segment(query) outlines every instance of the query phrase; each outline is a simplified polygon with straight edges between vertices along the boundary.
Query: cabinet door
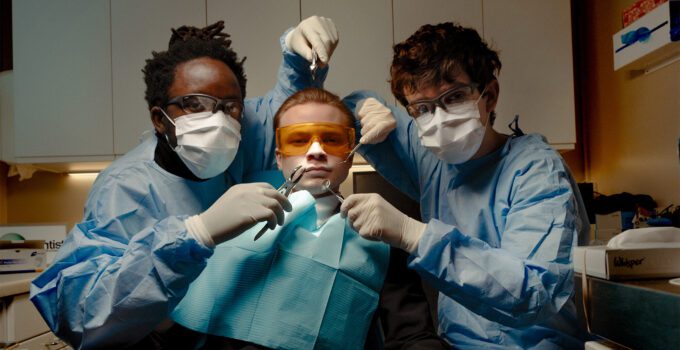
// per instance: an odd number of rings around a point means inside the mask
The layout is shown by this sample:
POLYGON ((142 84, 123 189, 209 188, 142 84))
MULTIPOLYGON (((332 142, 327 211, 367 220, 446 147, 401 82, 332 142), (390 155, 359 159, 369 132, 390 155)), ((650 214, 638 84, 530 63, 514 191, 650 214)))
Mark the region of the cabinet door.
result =
POLYGON ((8 71, 0 72, 0 160, 8 162, 13 162, 13 155, 14 139, 13 128, 14 92, 13 71, 8 71))
POLYGON ((11 349, 24 350, 73 350, 73 348, 71 347, 51 332, 47 332, 17 344, 12 345, 11 349))
POLYGON ((112 128, 110 23, 109 0, 77 0, 63 1, 41 0, 13 1, 13 49, 15 101, 14 105, 15 153, 18 161, 61 161, 75 157, 79 159, 110 159, 113 152, 112 128))
POLYGON ((387 0, 370 1, 352 0, 347 1, 315 0, 301 0, 301 7, 302 19, 306 18, 312 15, 317 15, 331 18, 337 26, 339 34, 339 44, 330 61, 330 70, 325 84, 326 88, 342 97, 355 90, 362 89, 374 90, 386 98, 391 96, 388 82, 389 74, 389 66, 391 58, 392 30, 391 1, 387 0))
POLYGON ((28 292, 0 299, 0 326, 3 326, 0 330, 0 344, 8 344, 28 339, 35 336, 49 331, 49 327, 45 322, 38 311, 30 300, 28 292))
POLYGON ((144 97, 146 88, 142 71, 148 59, 152 57, 151 51, 163 51, 167 50, 172 28, 177 28, 183 25, 202 27, 206 26, 206 10, 204 2, 177 0, 147 0, 143 1, 125 0, 111 1, 111 28, 113 103, 114 137, 114 150, 116 155, 124 154, 138 144, 141 135, 144 131, 153 129, 147 104, 144 97))
POLYGON ((502 67, 499 78, 500 88, 499 101, 496 109, 498 118, 494 127, 501 132, 509 132, 507 125, 517 113, 520 117, 520 127, 526 132, 537 132, 543 134, 554 147, 566 149, 573 148, 576 141, 570 6, 569 0, 517 0, 512 2, 504 0, 483 0, 485 39, 495 48, 499 50, 502 67))
POLYGON ((291 0, 266 0, 250 1, 228 0, 207 0, 207 13, 208 23, 212 23, 218 20, 225 20, 225 31, 231 35, 232 45, 239 58, 247 57, 244 66, 247 79, 246 92, 247 97, 262 96, 274 87, 278 70, 282 59, 281 49, 279 38, 287 28, 296 26, 300 20, 300 8, 299 1, 291 0))
MULTIPOLYGON (((454 22, 467 27, 471 27, 477 29, 482 34, 482 11, 481 0, 423 0, 419 1, 403 0, 393 0, 394 40, 394 44, 402 42, 409 37, 422 26, 426 24, 436 24, 444 22, 454 22)), ((391 49, 390 54, 389 65, 393 56, 393 52, 391 49)), ((391 91, 389 97, 392 98, 391 91)))
POLYGON ((428 24, 436 24, 444 22, 455 22, 463 26, 476 28, 482 36, 482 4, 481 0, 425 0, 418 1, 406 0, 393 0, 394 8, 394 38, 395 44, 404 41, 423 25, 428 24))

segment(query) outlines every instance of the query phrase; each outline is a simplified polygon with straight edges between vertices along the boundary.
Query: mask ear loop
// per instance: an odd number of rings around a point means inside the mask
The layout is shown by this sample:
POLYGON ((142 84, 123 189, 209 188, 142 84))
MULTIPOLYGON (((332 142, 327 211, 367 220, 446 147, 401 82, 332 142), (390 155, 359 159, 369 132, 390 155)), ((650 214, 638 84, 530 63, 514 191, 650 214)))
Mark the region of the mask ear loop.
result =
MULTIPOLYGON (((173 126, 174 127, 176 127, 176 125, 174 121, 168 115, 164 110, 163 108, 160 108, 161 111, 165 117, 173 126)), ((165 130, 167 131, 163 134, 165 136, 166 140, 171 147, 172 147, 172 142, 171 144, 170 139, 167 133, 169 131, 165 130)), ((177 146, 176 144, 175 148, 177 146)))
POLYGON ((160 109, 165 117, 166 117, 169 122, 174 126, 176 126, 175 122, 170 118, 164 110, 165 109, 161 108, 160 109))
MULTIPOLYGON (((484 87, 484 88, 481 92, 479 97, 475 103, 476 103, 477 106, 481 100, 484 96, 488 85, 484 87)), ((490 111, 487 115, 487 120, 486 124, 483 125, 485 129, 490 122, 491 120, 491 113, 490 111)))

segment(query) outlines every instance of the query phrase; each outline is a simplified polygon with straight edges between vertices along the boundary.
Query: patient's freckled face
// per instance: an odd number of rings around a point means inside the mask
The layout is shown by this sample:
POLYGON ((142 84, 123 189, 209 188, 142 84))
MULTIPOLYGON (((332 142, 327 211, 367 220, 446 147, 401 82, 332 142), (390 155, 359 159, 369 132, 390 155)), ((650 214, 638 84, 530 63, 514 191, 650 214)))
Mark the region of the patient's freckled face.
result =
MULTIPOLYGON (((330 180, 330 187, 337 191, 339 186, 347 177, 348 171, 352 164, 351 160, 343 164, 344 158, 325 152, 321 144, 315 141, 311 145, 305 154, 297 156, 284 156, 277 150, 276 154, 278 167, 287 178, 296 166, 301 165, 307 169, 301 181, 296 185, 296 190, 307 190, 313 195, 318 195, 327 192, 323 187, 324 180, 330 180)), ((337 107, 318 103, 307 103, 291 107, 280 116, 279 127, 303 123, 317 122, 324 123, 334 123, 346 126, 351 126, 350 120, 337 107)))

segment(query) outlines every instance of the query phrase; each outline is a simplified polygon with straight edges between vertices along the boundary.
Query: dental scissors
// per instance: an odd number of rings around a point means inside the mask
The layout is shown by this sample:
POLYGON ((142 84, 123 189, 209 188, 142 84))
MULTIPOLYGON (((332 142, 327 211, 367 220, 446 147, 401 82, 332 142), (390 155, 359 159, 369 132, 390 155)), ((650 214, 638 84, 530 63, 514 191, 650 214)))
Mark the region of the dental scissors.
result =
POLYGON ((350 152, 342 163, 344 163, 348 162, 351 156, 354 155, 359 148, 362 144, 361 143, 357 143, 357 144, 350 152))
POLYGON ((344 198, 338 193, 332 190, 330 186, 330 180, 326 179, 325 181, 324 179, 323 185, 324 189, 325 189, 332 194, 336 196, 340 203, 342 203, 344 202, 344 198))
MULTIPOLYGON (((276 190, 281 193, 286 197, 290 196, 289 195, 303 176, 305 172, 305 170, 302 165, 298 165, 291 174, 281 186, 276 190)), ((267 226, 265 226, 254 236, 254 241, 258 240, 267 230, 267 226)))

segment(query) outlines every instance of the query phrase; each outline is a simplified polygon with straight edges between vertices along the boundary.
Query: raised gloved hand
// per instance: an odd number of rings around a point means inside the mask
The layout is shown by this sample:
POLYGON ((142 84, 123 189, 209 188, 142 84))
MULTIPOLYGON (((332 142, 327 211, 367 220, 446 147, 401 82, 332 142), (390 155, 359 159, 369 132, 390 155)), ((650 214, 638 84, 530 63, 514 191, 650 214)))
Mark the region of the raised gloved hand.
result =
POLYGON ((267 183, 250 183, 234 185, 216 201, 212 206, 202 213, 189 218, 184 222, 189 232, 200 241, 209 246, 213 246, 239 235, 261 221, 266 221, 269 228, 274 229, 277 225, 284 225, 284 210, 291 211, 292 207, 287 198, 267 183))
POLYGON ((336 27, 332 20, 328 18, 317 16, 312 16, 299 23, 297 27, 286 35, 285 42, 288 49, 300 55, 311 62, 313 50, 317 54, 319 59, 322 63, 327 64, 338 43, 339 38, 336 27))
POLYGON ((386 139, 390 132, 396 128, 397 123, 390 109, 373 97, 369 97, 360 101, 357 105, 357 117, 361 124, 362 128, 361 132, 362 136, 359 142, 363 144, 374 144, 382 142, 386 139))
POLYGON ((409 253, 413 253, 417 249, 419 241, 426 227, 426 224, 411 218, 401 212, 389 203, 379 195, 374 193, 368 194, 353 194, 346 198, 341 206, 341 215, 348 218, 351 226, 363 237, 367 239, 384 241, 392 246, 400 248, 409 253))

